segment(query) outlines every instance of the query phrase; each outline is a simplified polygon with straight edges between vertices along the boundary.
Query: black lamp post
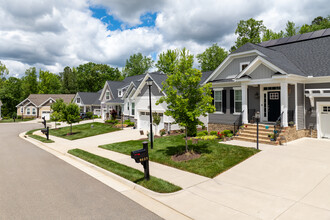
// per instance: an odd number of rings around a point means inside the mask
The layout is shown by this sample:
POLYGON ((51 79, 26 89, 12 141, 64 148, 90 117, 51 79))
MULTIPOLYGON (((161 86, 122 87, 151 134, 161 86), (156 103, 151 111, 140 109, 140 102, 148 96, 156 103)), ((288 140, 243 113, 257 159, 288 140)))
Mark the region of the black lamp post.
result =
POLYGON ((152 82, 153 82, 151 78, 149 77, 146 81, 147 84, 149 88, 149 100, 150 116, 150 134, 149 132, 150 137, 151 149, 153 149, 153 139, 152 124, 152 113, 151 98, 151 90, 152 82))
POLYGON ((255 115, 255 117, 257 124, 257 148, 259 151, 259 127, 260 113, 258 110, 255 115))

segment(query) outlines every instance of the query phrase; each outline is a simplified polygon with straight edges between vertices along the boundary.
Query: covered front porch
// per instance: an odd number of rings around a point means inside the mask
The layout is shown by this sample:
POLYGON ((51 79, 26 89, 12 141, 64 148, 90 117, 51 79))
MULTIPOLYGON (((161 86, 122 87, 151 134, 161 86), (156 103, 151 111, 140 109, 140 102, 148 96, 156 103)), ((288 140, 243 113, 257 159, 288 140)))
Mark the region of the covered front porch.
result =
POLYGON ((122 114, 122 103, 105 103, 103 104, 102 105, 102 119, 107 120, 111 119, 111 112, 114 110, 116 113, 116 117, 117 119, 121 118, 122 114))
POLYGON ((298 99, 297 92, 297 84, 293 83, 283 82, 278 83, 267 83, 243 84, 241 85, 242 97, 242 124, 255 123, 255 116, 256 112, 260 112, 260 122, 266 124, 273 124, 276 122, 280 122, 283 127, 288 127, 289 123, 297 124, 298 99))

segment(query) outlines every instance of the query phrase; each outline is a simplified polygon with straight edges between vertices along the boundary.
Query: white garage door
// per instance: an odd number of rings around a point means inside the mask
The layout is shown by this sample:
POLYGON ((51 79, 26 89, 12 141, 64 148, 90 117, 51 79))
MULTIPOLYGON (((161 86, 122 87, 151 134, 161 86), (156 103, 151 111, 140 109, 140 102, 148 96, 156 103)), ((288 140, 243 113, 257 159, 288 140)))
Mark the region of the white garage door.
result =
POLYGON ((46 120, 50 120, 50 111, 42 111, 42 116, 41 114, 42 119, 44 116, 46 120))
POLYGON ((330 140, 330 105, 322 105, 320 110, 321 110, 320 117, 320 121, 321 127, 320 125, 321 131, 321 137, 324 138, 329 138, 330 140))
MULTIPOLYGON (((149 112, 139 112, 138 127, 139 130, 150 130, 150 116, 149 112)), ((157 132, 159 132, 159 130, 164 128, 163 115, 163 113, 158 113, 161 118, 161 122, 160 123, 157 127, 157 132)), ((155 126, 153 126, 153 131, 155 128, 155 126)))

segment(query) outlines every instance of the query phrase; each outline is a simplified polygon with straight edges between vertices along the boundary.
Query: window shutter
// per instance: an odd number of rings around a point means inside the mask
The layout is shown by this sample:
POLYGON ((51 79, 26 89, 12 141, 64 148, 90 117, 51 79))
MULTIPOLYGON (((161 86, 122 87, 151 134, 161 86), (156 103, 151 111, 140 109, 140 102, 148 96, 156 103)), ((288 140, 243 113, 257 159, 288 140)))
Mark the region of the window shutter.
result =
POLYGON ((230 90, 230 112, 231 114, 234 113, 234 90, 230 90))
POLYGON ((222 107, 223 113, 226 113, 226 90, 224 90, 226 89, 222 90, 222 107))
POLYGON ((211 97, 213 98, 212 103, 214 106, 214 90, 212 88, 211 93, 211 97))

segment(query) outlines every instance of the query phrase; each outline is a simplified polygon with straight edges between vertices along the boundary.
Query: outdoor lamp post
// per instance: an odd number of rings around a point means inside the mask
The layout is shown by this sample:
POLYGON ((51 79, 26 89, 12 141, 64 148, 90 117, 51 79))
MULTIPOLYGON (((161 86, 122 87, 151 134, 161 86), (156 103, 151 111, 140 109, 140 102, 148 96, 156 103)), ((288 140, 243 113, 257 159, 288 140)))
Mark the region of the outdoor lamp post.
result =
POLYGON ((149 77, 146 81, 147 84, 149 88, 149 100, 150 116, 150 134, 149 132, 150 137, 151 149, 153 149, 153 138, 152 123, 152 113, 151 98, 151 90, 152 82, 153 82, 151 78, 149 77))
POLYGON ((259 127, 260 113, 258 110, 255 115, 255 117, 257 124, 257 149, 259 149, 259 127))

